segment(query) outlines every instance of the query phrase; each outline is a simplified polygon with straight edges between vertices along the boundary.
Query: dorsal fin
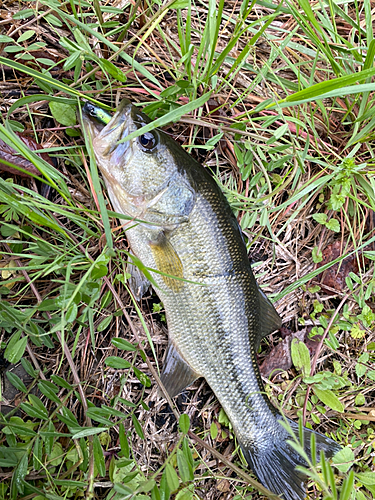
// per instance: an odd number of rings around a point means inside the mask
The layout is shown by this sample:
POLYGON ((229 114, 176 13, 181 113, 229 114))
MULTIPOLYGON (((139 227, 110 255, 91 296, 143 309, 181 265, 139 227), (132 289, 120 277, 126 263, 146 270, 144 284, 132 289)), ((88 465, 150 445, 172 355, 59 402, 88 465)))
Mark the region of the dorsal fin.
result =
POLYGON ((168 347, 165 363, 161 375, 161 380, 171 398, 179 394, 184 389, 193 383, 200 375, 194 371, 179 353, 171 342, 168 347))

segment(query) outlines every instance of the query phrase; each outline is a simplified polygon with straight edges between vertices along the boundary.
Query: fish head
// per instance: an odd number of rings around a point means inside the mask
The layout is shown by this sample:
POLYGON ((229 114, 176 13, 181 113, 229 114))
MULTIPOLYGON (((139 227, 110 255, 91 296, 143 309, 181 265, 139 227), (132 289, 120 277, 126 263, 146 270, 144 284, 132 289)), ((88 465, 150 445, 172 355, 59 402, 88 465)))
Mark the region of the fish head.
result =
POLYGON ((104 177, 114 209, 121 213, 146 220, 150 207, 157 205, 168 187, 172 179, 176 177, 178 166, 174 152, 176 148, 170 145, 175 142, 161 131, 156 129, 129 140, 124 140, 128 135, 152 121, 136 107, 124 98, 119 108, 107 124, 96 107, 91 104, 85 104, 82 110, 83 124, 93 149, 97 164, 104 177))

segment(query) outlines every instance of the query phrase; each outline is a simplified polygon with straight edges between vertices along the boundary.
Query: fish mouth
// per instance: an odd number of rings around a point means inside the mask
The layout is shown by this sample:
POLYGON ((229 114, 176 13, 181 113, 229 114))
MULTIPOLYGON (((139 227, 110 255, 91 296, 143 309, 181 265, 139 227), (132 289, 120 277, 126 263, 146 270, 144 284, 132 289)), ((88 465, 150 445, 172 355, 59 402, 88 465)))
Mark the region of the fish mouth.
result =
POLYGON ((132 114, 132 105, 129 101, 124 99, 121 103, 118 109, 112 117, 99 107, 86 102, 82 109, 82 122, 89 139, 92 143, 93 149, 97 159, 115 156, 110 160, 116 162, 121 160, 128 152, 130 145, 128 141, 124 142, 119 142, 123 139, 134 129, 132 114))
POLYGON ((134 140, 121 142, 127 136, 151 121, 147 116, 142 113, 127 99, 123 99, 118 109, 112 117, 101 108, 90 103, 86 102, 82 109, 82 117, 83 125, 93 145, 94 151, 97 156, 108 157, 114 155, 113 161, 119 161, 129 154, 134 140))

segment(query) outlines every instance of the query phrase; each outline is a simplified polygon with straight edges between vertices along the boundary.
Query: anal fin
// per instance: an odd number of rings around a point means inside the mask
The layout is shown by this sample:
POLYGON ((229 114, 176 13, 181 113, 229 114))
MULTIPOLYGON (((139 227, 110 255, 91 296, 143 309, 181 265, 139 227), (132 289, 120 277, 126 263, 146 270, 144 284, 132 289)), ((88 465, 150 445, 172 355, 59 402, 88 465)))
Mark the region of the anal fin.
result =
POLYGON ((161 380, 171 398, 179 394, 184 389, 193 383, 200 375, 194 371, 186 361, 182 357, 172 343, 170 343, 168 348, 165 362, 161 376, 161 380))

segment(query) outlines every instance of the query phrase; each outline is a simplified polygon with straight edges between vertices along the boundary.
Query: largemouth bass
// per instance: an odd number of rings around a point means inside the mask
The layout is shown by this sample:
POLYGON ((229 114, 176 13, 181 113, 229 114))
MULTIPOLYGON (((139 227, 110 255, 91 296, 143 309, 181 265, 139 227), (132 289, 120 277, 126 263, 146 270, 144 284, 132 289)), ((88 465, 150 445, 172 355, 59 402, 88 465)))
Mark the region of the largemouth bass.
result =
MULTIPOLYGON (((144 222, 133 224, 126 232, 131 251, 149 268, 159 272, 152 273, 156 284, 155 291, 164 305, 168 326, 169 344, 161 380, 172 398, 199 377, 204 377, 214 392, 230 420, 244 456, 261 483, 287 500, 299 500, 305 497, 304 476, 296 469, 296 465, 305 465, 304 461, 288 443, 290 436, 280 423, 284 418, 271 404, 265 392, 257 363, 256 355, 261 339, 281 326, 281 321, 274 307, 258 286, 252 272, 242 234, 236 219, 224 195, 207 171, 166 134, 159 130, 154 130, 129 141, 121 142, 127 135, 150 122, 149 118, 125 99, 118 110, 106 125, 99 108, 87 103, 83 109, 83 123, 92 144, 97 164, 103 175, 114 210, 144 222)), ((304 428, 304 442, 306 451, 310 455, 310 436, 314 433, 318 451, 323 450, 327 458, 339 450, 339 446, 329 438, 304 428)), ((289 421, 293 430, 298 433, 298 424, 289 421)))

